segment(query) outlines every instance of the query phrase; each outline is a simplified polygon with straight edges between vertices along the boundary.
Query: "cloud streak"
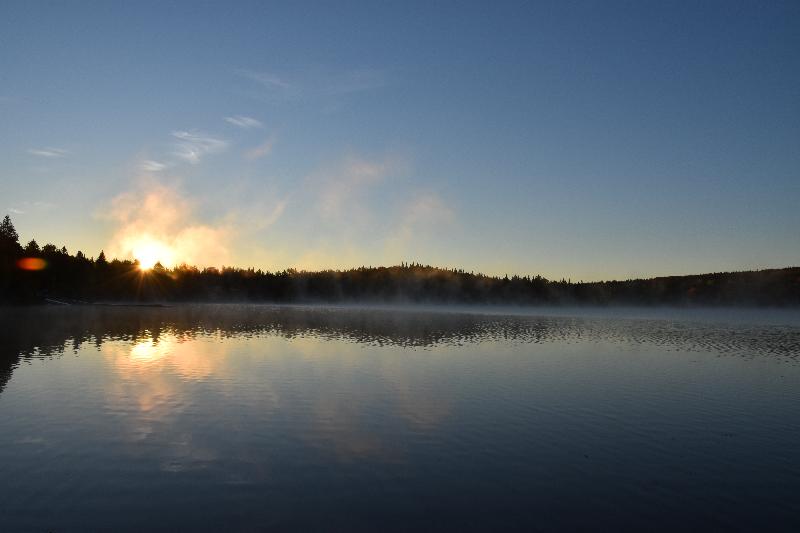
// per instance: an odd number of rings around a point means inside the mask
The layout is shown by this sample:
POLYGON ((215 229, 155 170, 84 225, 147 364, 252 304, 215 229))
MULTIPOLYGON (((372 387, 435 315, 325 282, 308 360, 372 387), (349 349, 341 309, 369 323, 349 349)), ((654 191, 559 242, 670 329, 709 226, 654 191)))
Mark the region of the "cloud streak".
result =
POLYGON ((159 172, 168 168, 167 164, 158 161, 152 160, 146 160, 141 163, 140 167, 143 171, 152 173, 159 172))
POLYGON ((52 159, 56 158, 60 158, 64 157, 69 154, 69 151, 65 149, 49 147, 43 148, 31 148, 27 150, 30 155, 52 159))
POLYGON ((289 90, 293 88, 292 84, 282 79, 275 75, 270 73, 254 71, 245 69, 242 69, 237 72, 241 75, 264 86, 269 89, 289 90))
POLYGON ((256 83, 264 90, 267 96, 280 100, 328 99, 332 97, 339 97, 351 94, 378 89, 387 85, 390 78, 389 71, 382 69, 359 69, 341 70, 317 69, 313 68, 287 75, 278 75, 271 72, 257 71, 244 69, 236 71, 239 75, 256 83))
POLYGON ((339 218, 346 213, 352 213, 358 209, 357 198, 372 185, 382 182, 393 166, 387 162, 372 162, 358 157, 348 157, 338 168, 322 173, 318 183, 314 186, 319 192, 319 213, 328 218, 339 218))
POLYGON ((172 131, 172 136, 180 141, 175 146, 174 156, 184 161, 194 165, 198 164, 202 158, 209 154, 213 154, 222 152, 226 150, 228 146, 228 141, 197 132, 183 131, 172 131))
POLYGON ((240 115, 232 116, 223 118, 228 123, 243 129, 250 129, 261 128, 263 127, 263 123, 256 119, 251 117, 240 115))
POLYGON ((23 215, 33 211, 43 212, 44 211, 48 211, 55 207, 55 204, 44 201, 24 201, 17 205, 8 207, 8 211, 14 214, 23 215))
POLYGON ((265 141, 251 149, 245 152, 245 158, 249 160, 256 160, 262 158, 271 154, 273 148, 274 142, 274 138, 275 137, 271 136, 265 140, 265 141))

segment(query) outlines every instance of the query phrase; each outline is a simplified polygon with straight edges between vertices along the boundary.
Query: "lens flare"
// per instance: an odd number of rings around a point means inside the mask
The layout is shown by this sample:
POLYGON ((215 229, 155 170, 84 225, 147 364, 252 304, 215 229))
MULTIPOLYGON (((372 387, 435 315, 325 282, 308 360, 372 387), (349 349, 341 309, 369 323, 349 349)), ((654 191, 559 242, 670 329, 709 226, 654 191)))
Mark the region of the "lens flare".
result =
POLYGON ((32 257, 27 257, 19 260, 17 264, 20 269, 30 271, 37 271, 45 269, 47 265, 47 263, 44 259, 32 257))

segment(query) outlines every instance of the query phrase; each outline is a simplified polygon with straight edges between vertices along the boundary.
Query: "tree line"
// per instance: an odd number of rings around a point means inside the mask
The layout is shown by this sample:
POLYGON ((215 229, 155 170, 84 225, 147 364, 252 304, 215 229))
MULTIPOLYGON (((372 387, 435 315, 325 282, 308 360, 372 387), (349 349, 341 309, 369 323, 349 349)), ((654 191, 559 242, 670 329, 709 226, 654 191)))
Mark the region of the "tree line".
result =
POLYGON ((187 264, 168 268, 158 265, 144 272, 136 261, 108 259, 102 251, 95 259, 79 251, 73 254, 52 244, 41 246, 34 240, 22 246, 12 221, 6 216, 0 225, 0 303, 39 303, 48 301, 131 302, 251 301, 256 302, 336 302, 527 305, 709 305, 800 306, 800 267, 741 272, 730 272, 619 281, 588 282, 556 281, 539 276, 488 276, 483 274, 410 263, 387 267, 362 267, 345 270, 303 271, 292 269, 274 272, 259 269, 230 267, 201 269, 187 264))

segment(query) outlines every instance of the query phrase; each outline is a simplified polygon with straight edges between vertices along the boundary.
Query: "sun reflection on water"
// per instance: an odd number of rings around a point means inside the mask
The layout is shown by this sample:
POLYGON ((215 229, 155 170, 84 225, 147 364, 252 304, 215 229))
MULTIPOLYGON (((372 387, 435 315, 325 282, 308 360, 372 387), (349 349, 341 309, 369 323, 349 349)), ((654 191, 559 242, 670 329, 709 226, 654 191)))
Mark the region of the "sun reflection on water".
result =
POLYGON ((134 364, 145 363, 150 363, 159 360, 165 356, 169 347, 169 341, 164 341, 157 343, 153 338, 138 341, 131 349, 130 354, 130 361, 134 364))
POLYGON ((276 336, 234 337, 213 333, 195 335, 162 330, 144 332, 134 339, 105 342, 102 349, 106 360, 113 372, 103 384, 110 412, 121 414, 122 429, 132 442, 166 439, 167 468, 176 471, 203 465, 215 458, 215 448, 186 428, 176 435, 170 428, 179 426, 200 410, 216 417, 216 408, 234 403, 239 417, 247 414, 266 424, 281 409, 311 427, 314 435, 307 443, 335 455, 337 461, 353 461, 369 457, 400 461, 404 452, 364 421, 365 417, 376 404, 375 399, 386 395, 394 419, 418 432, 434 432, 452 413, 452 401, 437 389, 436 371, 442 360, 428 353, 411 354, 398 347, 355 347, 312 337, 281 338, 276 336), (354 389, 349 386, 351 370, 364 364, 364 353, 371 353, 369 373, 377 378, 354 389), (285 371, 303 369, 303 379, 285 379, 285 371), (255 413, 244 398, 254 399, 255 413), (304 395, 304 401, 297 401, 296 394, 304 395))

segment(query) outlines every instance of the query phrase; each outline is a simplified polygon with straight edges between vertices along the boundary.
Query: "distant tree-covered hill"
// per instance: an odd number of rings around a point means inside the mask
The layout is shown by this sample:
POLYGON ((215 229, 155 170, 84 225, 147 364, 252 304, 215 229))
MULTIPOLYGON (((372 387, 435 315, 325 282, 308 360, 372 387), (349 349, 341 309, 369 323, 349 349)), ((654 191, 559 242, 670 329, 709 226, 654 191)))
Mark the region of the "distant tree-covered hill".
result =
POLYGON ((0 225, 0 303, 37 303, 47 299, 91 301, 218 301, 436 303, 524 305, 701 305, 800 306, 800 267, 743 272, 731 272, 620 281, 590 282, 551 281, 539 276, 492 277, 456 269, 445 269, 413 263, 387 267, 363 267, 347 270, 310 272, 291 269, 277 272, 237 268, 197 268, 185 265, 169 269, 159 266, 143 272, 134 261, 107 260, 102 251, 96 259, 79 252, 73 255, 51 244, 40 247, 34 240, 22 247, 12 223, 7 215, 0 225))

